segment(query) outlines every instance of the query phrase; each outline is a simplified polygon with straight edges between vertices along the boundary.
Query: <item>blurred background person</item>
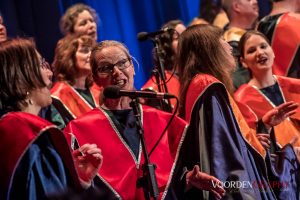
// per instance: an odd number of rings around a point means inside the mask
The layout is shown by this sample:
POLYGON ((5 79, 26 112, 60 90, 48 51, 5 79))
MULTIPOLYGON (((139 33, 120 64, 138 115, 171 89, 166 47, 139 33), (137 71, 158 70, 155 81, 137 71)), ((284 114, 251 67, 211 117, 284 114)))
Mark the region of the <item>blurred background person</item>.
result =
MULTIPOLYGON (((202 19, 209 24, 212 24, 219 27, 223 29, 225 25, 229 22, 228 18, 226 14, 222 8, 222 0, 201 0, 200 5, 200 13, 199 17, 196 18, 201 19, 202 19)), ((201 24, 203 23, 190 23, 190 25, 201 24)))
POLYGON ((7 39, 7 32, 4 22, 3 16, 2 15, 0 11, 0 42, 6 41, 7 39))
POLYGON ((88 35, 94 39, 96 42, 97 40, 97 28, 98 16, 95 10, 89 6, 81 3, 77 3, 68 8, 60 20, 60 28, 63 35, 88 35))
POLYGON ((91 110, 99 105, 99 100, 100 90, 97 86, 93 86, 94 84, 92 77, 90 62, 90 57, 91 51, 95 44, 95 41, 92 37, 85 35, 80 36, 76 35, 68 35, 60 40, 57 45, 55 52, 55 56, 52 65, 56 82, 51 90, 51 94, 54 99, 50 115, 50 120, 61 128, 62 128, 71 120, 78 117, 91 110))
MULTIPOLYGON (((248 127, 246 122, 240 112, 231 95, 233 90, 232 82, 230 75, 235 66, 235 60, 232 54, 232 48, 223 38, 221 29, 211 25, 196 25, 187 28, 182 34, 179 39, 178 48, 178 64, 181 73, 180 80, 181 85, 180 104, 180 109, 179 114, 190 123, 188 128, 187 135, 182 145, 182 150, 178 159, 182 162, 176 167, 183 169, 192 170, 194 165, 198 165, 202 172, 207 173, 215 177, 221 181, 245 181, 261 183, 268 183, 268 178, 265 173, 266 169, 264 162, 266 151, 256 136, 256 131, 248 127)), ((225 199, 275 199, 272 189, 268 187, 264 188, 248 187, 236 188, 235 186, 226 188, 225 199)), ((265 114, 262 120, 267 129, 279 123, 288 116, 293 114, 298 105, 292 102, 281 105, 265 114)), ((179 181, 174 183, 174 192, 178 193, 182 192, 184 197, 191 197, 191 199, 211 199, 211 195, 204 191, 196 189, 186 190, 179 190, 185 187, 179 181)))
MULTIPOLYGON (((184 24, 181 20, 173 20, 169 21, 161 27, 161 30, 168 28, 171 31, 167 31, 161 35, 157 36, 157 39, 159 44, 158 49, 160 53, 160 56, 157 55, 156 49, 152 49, 153 57, 154 68, 152 72, 154 72, 150 79, 146 82, 142 88, 142 90, 147 90, 157 92, 166 92, 162 78, 159 73, 160 61, 161 61, 163 66, 166 80, 165 81, 168 92, 178 97, 179 95, 179 89, 180 85, 178 76, 179 76, 176 66, 175 59, 176 59, 177 47, 178 39, 180 35, 186 28, 184 24), (160 82, 157 81, 160 80, 160 82)), ((175 107, 176 101, 175 99, 171 100, 171 109, 163 109, 170 106, 165 100, 146 99, 146 104, 166 111, 172 112, 173 108, 175 107)))
POLYGON ((102 158, 101 151, 94 145, 86 144, 74 151, 72 155, 65 137, 54 125, 37 116, 41 108, 51 104, 51 98, 49 88, 51 84, 51 78, 52 74, 49 64, 43 60, 37 51, 32 41, 24 39, 14 39, 3 42, 0 46, 0 82, 1 86, 0 91, 0 109, 1 113, 0 124, 0 138, 2 143, 0 146, 1 163, 0 164, 1 182, 0 180, 1 199, 46 199, 53 195, 58 195, 69 189, 79 192, 85 187, 90 187, 91 183, 102 163, 102 158))
POLYGON ((223 10, 225 9, 220 9, 218 14, 216 16, 212 24, 223 29, 224 29, 224 28, 229 22, 229 20, 225 11, 223 10))
POLYGON ((240 85, 249 82, 249 74, 247 70, 240 64, 238 57, 239 57, 238 52, 238 44, 241 37, 244 33, 248 30, 254 29, 259 15, 259 9, 258 5, 257 0, 222 0, 222 4, 223 8, 227 15, 229 20, 229 22, 224 28, 223 38, 233 47, 233 54, 236 59, 236 69, 232 72, 232 77, 234 89, 237 89, 240 85))
MULTIPOLYGON (((248 31, 241 37, 239 49, 241 56, 241 62, 245 68, 247 68, 250 72, 251 78, 248 84, 244 84, 235 92, 234 96, 236 101, 245 105, 252 110, 250 111, 256 114, 254 121, 249 118, 247 123, 253 128, 255 128, 257 120, 262 118, 265 113, 279 105, 288 101, 292 101, 300 103, 300 80, 281 76, 273 75, 272 70, 275 56, 273 51, 266 36, 257 31, 248 31)), ((295 146, 299 146, 300 142, 298 138, 300 138, 300 110, 298 109, 295 115, 288 118, 278 125, 274 127, 276 140, 282 147, 291 141, 296 138, 295 146)), ((247 120, 247 113, 243 113, 243 114, 247 120)))
POLYGON ((188 26, 190 26, 198 24, 209 24, 207 21, 199 17, 194 17, 196 18, 193 18, 191 22, 190 22, 188 26))
POLYGON ((273 73, 277 75, 286 76, 296 78, 300 78, 300 51, 299 47, 300 43, 300 33, 298 28, 300 21, 300 0, 272 0, 272 9, 269 15, 263 18, 259 23, 257 29, 264 34, 265 34, 271 43, 272 48, 276 56, 275 57, 273 68, 273 73))

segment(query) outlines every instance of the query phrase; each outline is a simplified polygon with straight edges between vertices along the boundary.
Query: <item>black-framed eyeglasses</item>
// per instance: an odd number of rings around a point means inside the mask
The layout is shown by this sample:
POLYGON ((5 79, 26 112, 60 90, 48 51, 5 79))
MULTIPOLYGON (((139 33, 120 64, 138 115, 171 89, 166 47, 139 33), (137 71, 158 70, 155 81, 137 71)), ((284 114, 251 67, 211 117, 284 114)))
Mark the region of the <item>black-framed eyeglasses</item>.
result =
POLYGON ((114 68, 115 67, 116 67, 120 70, 123 70, 127 68, 131 65, 131 59, 125 58, 127 59, 123 59, 119 61, 114 64, 105 64, 101 66, 100 64, 97 69, 97 73, 105 75, 111 74, 113 72, 114 68))
POLYGON ((40 67, 43 69, 47 69, 51 71, 52 71, 52 69, 50 65, 46 60, 45 58, 41 58, 40 63, 40 67))

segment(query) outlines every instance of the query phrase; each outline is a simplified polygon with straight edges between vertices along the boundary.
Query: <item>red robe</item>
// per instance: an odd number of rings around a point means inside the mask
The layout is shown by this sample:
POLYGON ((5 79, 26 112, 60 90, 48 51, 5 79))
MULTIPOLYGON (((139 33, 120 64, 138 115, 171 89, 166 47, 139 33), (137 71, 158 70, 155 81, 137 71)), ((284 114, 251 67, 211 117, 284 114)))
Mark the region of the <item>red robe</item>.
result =
MULTIPOLYGON (((166 81, 168 81, 166 84, 168 89, 168 93, 172 94, 178 97, 179 97, 179 93, 180 85, 178 77, 174 73, 172 76, 172 73, 168 71, 165 71, 166 75, 166 81)), ((150 90, 156 92, 165 92, 164 87, 162 83, 161 82, 160 87, 162 90, 163 91, 159 91, 158 88, 158 84, 155 83, 155 78, 153 75, 145 84, 141 89, 144 90, 150 90)), ((171 99, 171 104, 173 108, 176 106, 176 101, 175 99, 171 99)))
MULTIPOLYGON (((51 90, 51 96, 56 99, 57 99, 63 104, 65 108, 73 117, 74 118, 76 118, 87 112, 92 110, 93 108, 73 87, 67 83, 65 82, 57 82, 53 87, 51 90)), ((101 90, 101 88, 97 87, 98 86, 94 84, 90 89, 91 95, 92 93, 93 100, 97 108, 99 105, 99 98, 101 90)))
POLYGON ((33 142, 45 133, 49 133, 56 149, 60 155, 72 178, 74 185, 79 188, 81 187, 79 182, 77 173, 75 169, 71 153, 66 140, 63 134, 56 127, 45 120, 35 115, 23 112, 11 112, 1 117, 0 122, 0 142, 1 140, 0 151, 1 160, 0 169, 1 177, 0 181, 1 187, 1 200, 4 192, 8 192, 11 186, 15 171, 18 166, 21 159, 24 154, 33 142))
POLYGON ((300 41, 300 31, 299 33, 300 13, 294 13, 290 12, 271 16, 267 16, 261 20, 258 26, 258 30, 265 34, 267 36, 271 43, 272 48, 276 56, 274 62, 273 69, 273 73, 277 75, 286 76, 297 78, 300 78, 300 69, 299 65, 300 57, 300 47, 299 49, 300 41))
MULTIPOLYGON (((70 134, 74 134, 80 145, 87 143, 95 143, 102 150, 103 158, 103 165, 99 171, 100 179, 114 192, 116 196, 121 196, 122 199, 144 199, 144 195, 142 189, 136 189, 137 180, 142 173, 141 166, 144 162, 144 157, 140 146, 138 160, 134 155, 114 125, 111 118, 100 108, 95 108, 94 110, 75 120, 71 121, 64 131, 70 140, 70 134)), ((177 157, 178 150, 184 135, 186 123, 179 118, 175 117, 166 133, 161 140, 159 144, 150 156, 150 161, 158 166, 155 171, 160 192, 160 198, 163 194, 168 188, 177 157)), ((171 115, 166 113, 143 105, 141 115, 144 131, 145 140, 148 151, 153 147, 169 120, 171 115)))
MULTIPOLYGON (((235 100, 241 104, 250 108, 252 113, 254 113, 257 119, 261 119, 266 112, 276 107, 263 93, 259 91, 259 89, 248 84, 244 84, 235 92, 234 96, 235 100)), ((278 125, 274 127, 275 129, 275 133, 277 142, 282 146, 288 143, 295 137, 300 137, 300 108, 298 108, 295 115, 284 121, 278 125)), ((298 79, 289 78, 281 76, 274 76, 277 80, 279 87, 281 91, 281 94, 285 102, 292 101, 300 103, 300 80, 298 79)), ((250 119, 246 116, 246 112, 243 113, 247 121, 250 119)), ((298 139, 296 146, 300 146, 300 140, 298 139)), ((255 128, 253 122, 248 124, 253 127, 251 128, 255 128)))
MULTIPOLYGON (((188 89, 187 97, 185 105, 186 120, 189 122, 193 108, 196 102, 206 90, 210 85, 217 83, 221 83, 220 81, 213 77, 209 75, 203 74, 199 75, 197 75, 191 82, 189 86, 189 88, 194 88, 189 90, 188 89)), ((257 150, 262 157, 265 157, 266 152, 259 141, 256 136, 256 131, 250 128, 247 124, 237 105, 229 93, 228 94, 228 95, 231 107, 237 121, 239 125, 240 130, 244 138, 253 148, 257 150)), ((253 115, 250 116, 253 117, 253 115)))

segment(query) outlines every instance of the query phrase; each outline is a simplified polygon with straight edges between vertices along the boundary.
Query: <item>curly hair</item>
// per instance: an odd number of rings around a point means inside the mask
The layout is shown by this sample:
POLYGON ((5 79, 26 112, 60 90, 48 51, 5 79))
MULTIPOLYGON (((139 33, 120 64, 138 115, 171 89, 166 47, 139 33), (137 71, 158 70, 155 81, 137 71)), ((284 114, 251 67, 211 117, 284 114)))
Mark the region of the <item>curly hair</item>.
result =
POLYGON ((40 69, 40 61, 38 57, 34 42, 28 39, 17 38, 15 39, 10 39, 1 43, 0 48, 0 86, 0 110, 5 112, 14 111, 20 111, 22 107, 26 107, 28 105, 26 101, 27 96, 32 90, 47 86, 43 80, 40 69))
MULTIPOLYGON (((56 45, 54 60, 52 64, 52 67, 54 71, 54 76, 57 81, 67 81, 70 85, 74 85, 75 83, 75 75, 77 74, 76 53, 78 49, 80 44, 93 48, 95 44, 95 42, 90 36, 84 35, 79 36, 75 35, 69 35, 58 41, 57 46, 56 45)), ((86 80, 85 86, 87 87, 87 88, 91 86, 93 82, 92 77, 93 76, 89 75, 86 80)))
POLYGON ((74 33, 74 27, 77 20, 79 14, 86 10, 87 11, 91 14, 95 22, 98 23, 99 19, 99 18, 95 10, 89 6, 81 3, 77 3, 79 4, 75 4, 67 9, 64 15, 61 17, 60 22, 60 29, 63 34, 66 35, 69 33, 74 33))
MULTIPOLYGON (((176 57, 175 53, 172 47, 173 37, 175 33, 176 35, 175 27, 179 24, 185 24, 180 20, 172 20, 163 25, 161 29, 169 28, 172 31, 168 31, 160 35, 158 38, 162 48, 162 59, 164 63, 164 68, 167 70, 171 70, 175 67, 175 63, 176 57)), ((158 65, 158 59, 156 53, 154 53, 153 56, 153 61, 156 66, 158 65)))

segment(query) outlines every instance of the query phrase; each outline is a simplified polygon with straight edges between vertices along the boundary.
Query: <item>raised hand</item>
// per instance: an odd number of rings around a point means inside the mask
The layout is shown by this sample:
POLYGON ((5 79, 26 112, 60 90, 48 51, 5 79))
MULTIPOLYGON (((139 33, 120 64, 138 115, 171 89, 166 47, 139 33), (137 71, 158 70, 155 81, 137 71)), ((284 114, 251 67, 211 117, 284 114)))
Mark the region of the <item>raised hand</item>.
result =
POLYGON ((191 187, 192 186, 202 190, 206 190, 211 192, 216 197, 214 198, 220 199, 225 195, 225 191, 221 186, 221 182, 216 178, 205 173, 202 172, 201 173, 198 165, 195 165, 192 171, 189 171, 186 175, 186 183, 188 187, 191 187))
POLYGON ((263 123, 265 124, 268 129, 279 124, 287 118, 291 116, 296 113, 296 109, 297 109, 299 105, 296 103, 292 101, 290 101, 282 104, 267 112, 262 118, 263 123))
POLYGON ((97 146, 96 144, 84 144, 84 145, 77 149, 73 151, 73 156, 75 164, 78 174, 80 178, 84 183, 82 184, 89 185, 93 179, 97 174, 101 166, 103 161, 103 157, 101 153, 101 151, 97 146))

